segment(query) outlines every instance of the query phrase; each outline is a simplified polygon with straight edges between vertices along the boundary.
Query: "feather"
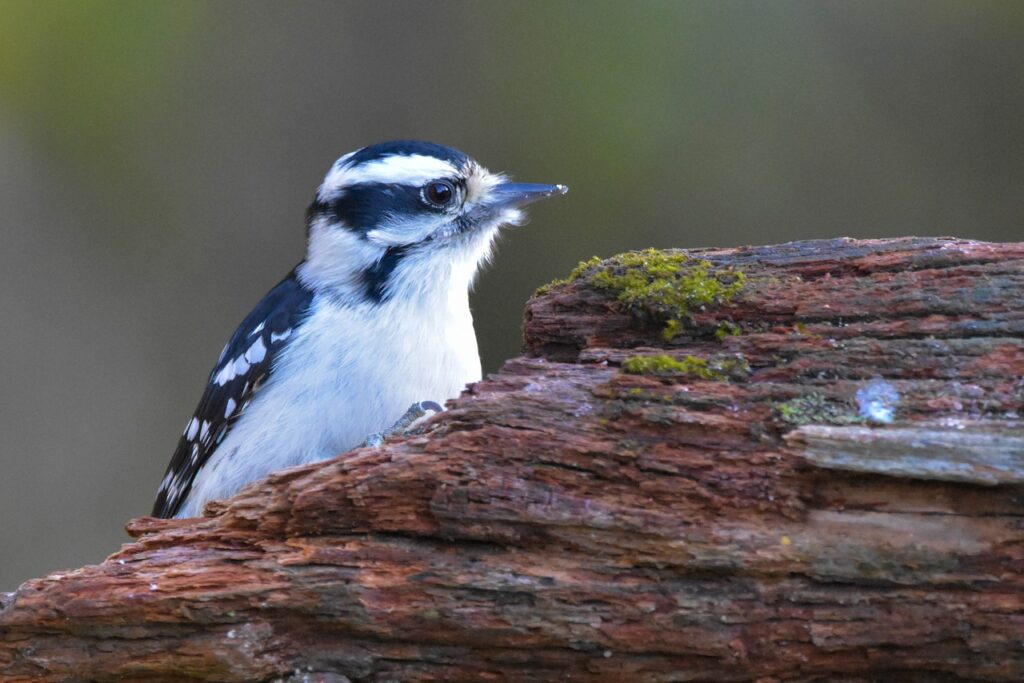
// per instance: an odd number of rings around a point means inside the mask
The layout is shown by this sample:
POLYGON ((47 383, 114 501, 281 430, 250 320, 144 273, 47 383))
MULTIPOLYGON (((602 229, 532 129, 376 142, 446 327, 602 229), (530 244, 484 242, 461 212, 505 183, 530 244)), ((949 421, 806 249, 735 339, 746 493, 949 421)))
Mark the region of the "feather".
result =
POLYGON ((259 389, 274 371, 274 361, 285 347, 295 328, 303 323, 314 294, 300 282, 293 271, 267 294, 238 327, 211 373, 204 393, 177 446, 157 495, 152 514, 158 517, 173 517, 187 497, 198 472, 208 461, 259 389))

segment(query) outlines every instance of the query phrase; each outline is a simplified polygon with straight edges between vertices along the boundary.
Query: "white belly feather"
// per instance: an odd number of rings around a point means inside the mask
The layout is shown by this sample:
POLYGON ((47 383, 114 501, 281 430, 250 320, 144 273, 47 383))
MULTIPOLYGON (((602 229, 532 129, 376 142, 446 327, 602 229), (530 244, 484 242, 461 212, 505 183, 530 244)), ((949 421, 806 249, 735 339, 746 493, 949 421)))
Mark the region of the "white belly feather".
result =
POLYGON ((430 400, 442 402, 458 395, 466 384, 481 379, 481 368, 471 316, 463 289, 462 295, 439 303, 445 311, 397 299, 380 306, 343 307, 326 297, 315 298, 310 315, 295 333, 297 337, 282 352, 271 375, 195 479, 187 499, 177 517, 199 516, 206 501, 230 496, 247 483, 261 478, 274 470, 333 457, 361 444, 368 435, 389 428, 415 401, 430 400))

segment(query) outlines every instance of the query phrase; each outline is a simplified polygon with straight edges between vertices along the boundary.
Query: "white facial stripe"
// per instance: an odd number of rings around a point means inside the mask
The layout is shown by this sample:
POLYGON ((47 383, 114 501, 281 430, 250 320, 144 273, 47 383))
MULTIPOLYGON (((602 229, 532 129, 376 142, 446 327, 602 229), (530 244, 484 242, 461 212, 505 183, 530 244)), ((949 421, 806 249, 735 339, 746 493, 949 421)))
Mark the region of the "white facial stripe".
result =
POLYGON ((477 166, 466 178, 466 203, 468 207, 487 199, 492 189, 497 185, 508 180, 504 175, 497 173, 492 173, 481 167, 477 166))
POLYGON ((433 233, 442 225, 451 220, 450 216, 437 217, 431 216, 415 216, 403 220, 396 218, 368 232, 367 236, 371 241, 390 246, 396 246, 413 244, 423 241, 433 233))
POLYGON ((365 148, 360 148, 360 149, 350 152, 337 159, 333 166, 333 169, 339 169, 346 165, 350 159, 358 153, 362 151, 365 148))
POLYGON ((339 229, 326 218, 321 218, 314 221, 310 228, 306 260, 298 268, 299 279, 307 286, 315 289, 326 285, 337 291, 348 291, 353 297, 360 286, 359 274, 381 258, 382 250, 380 245, 365 239, 360 235, 348 230, 339 229))
POLYGON ((353 167, 342 164, 336 164, 327 175, 319 191, 320 200, 325 200, 344 187, 362 183, 422 184, 434 179, 456 175, 459 170, 447 162, 434 157, 423 155, 392 155, 353 167))

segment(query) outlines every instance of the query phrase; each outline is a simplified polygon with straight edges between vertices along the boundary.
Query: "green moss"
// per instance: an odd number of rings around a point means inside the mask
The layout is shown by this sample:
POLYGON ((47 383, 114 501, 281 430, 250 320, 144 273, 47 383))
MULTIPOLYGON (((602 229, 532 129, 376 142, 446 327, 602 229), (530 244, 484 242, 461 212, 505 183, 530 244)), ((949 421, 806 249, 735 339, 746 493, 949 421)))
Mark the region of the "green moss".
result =
POLYGON ((720 341, 724 341, 727 337, 734 336, 741 336, 741 328, 736 324, 728 321, 726 322, 720 323, 716 329, 715 334, 716 338, 720 341))
POLYGON ((621 365, 623 371, 630 374, 685 374, 690 371, 691 365, 677 360, 665 354, 649 356, 635 356, 625 359, 621 365))
MULTIPOLYGON (((665 341, 672 341, 684 331, 686 319, 692 310, 728 304, 744 287, 746 278, 743 272, 735 269, 717 267, 707 260, 695 260, 683 252, 648 250, 625 253, 603 260, 596 256, 587 261, 580 262, 567 278, 555 280, 537 289, 535 296, 547 294, 554 288, 582 280, 588 285, 614 294, 633 315, 664 324, 662 335, 665 341)), ((722 323, 715 332, 718 339, 739 334, 739 327, 732 323, 722 323)))
POLYGON ((741 271, 716 267, 707 260, 693 260, 686 253, 648 249, 643 251, 623 253, 606 260, 595 258, 579 264, 564 283, 583 279, 588 285, 614 294, 635 315, 664 324, 663 335, 666 341, 671 341, 683 331, 685 319, 692 310, 729 303, 742 290, 746 278, 741 271))
POLYGON ((846 425, 863 423, 864 421, 852 406, 843 402, 831 402, 819 393, 799 397, 780 403, 775 404, 774 411, 780 420, 795 425, 802 425, 815 423, 822 424, 846 425))
POLYGON ((566 285, 578 279, 588 270, 596 266, 600 265, 602 261, 599 257, 595 256, 587 261, 582 261, 572 270, 567 278, 559 278, 541 286, 535 291, 534 296, 541 296, 548 293, 554 288, 566 285))
POLYGON ((586 261, 582 261, 571 271, 569 276, 565 281, 570 282, 580 279, 590 270, 601 265, 603 260, 597 255, 586 261))
POLYGON ((689 355, 677 359, 665 354, 633 356, 624 360, 621 365, 622 370, 629 374, 660 375, 684 375, 697 377, 701 379, 722 381, 746 376, 749 372, 749 366, 744 359, 730 357, 705 359, 689 355))
POLYGON ((666 341, 670 342, 682 333, 684 326, 682 320, 679 318, 670 318, 665 323, 665 325, 662 331, 662 338, 666 341))

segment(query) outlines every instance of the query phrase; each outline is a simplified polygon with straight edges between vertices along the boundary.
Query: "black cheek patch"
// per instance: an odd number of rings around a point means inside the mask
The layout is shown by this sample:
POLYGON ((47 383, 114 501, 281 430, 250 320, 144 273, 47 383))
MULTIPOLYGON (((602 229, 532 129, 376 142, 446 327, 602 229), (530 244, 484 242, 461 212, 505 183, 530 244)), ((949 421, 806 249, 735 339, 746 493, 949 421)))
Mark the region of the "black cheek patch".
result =
POLYGON ((402 260, 409 252, 410 246, 398 246, 387 249, 383 257, 372 266, 361 273, 361 280, 364 287, 364 294, 367 299, 375 303, 381 303, 387 300, 390 296, 386 289, 391 276, 402 260))
POLYGON ((307 238, 309 230, 315 221, 323 217, 329 216, 331 212, 330 205, 316 198, 307 209, 306 214, 307 238))

